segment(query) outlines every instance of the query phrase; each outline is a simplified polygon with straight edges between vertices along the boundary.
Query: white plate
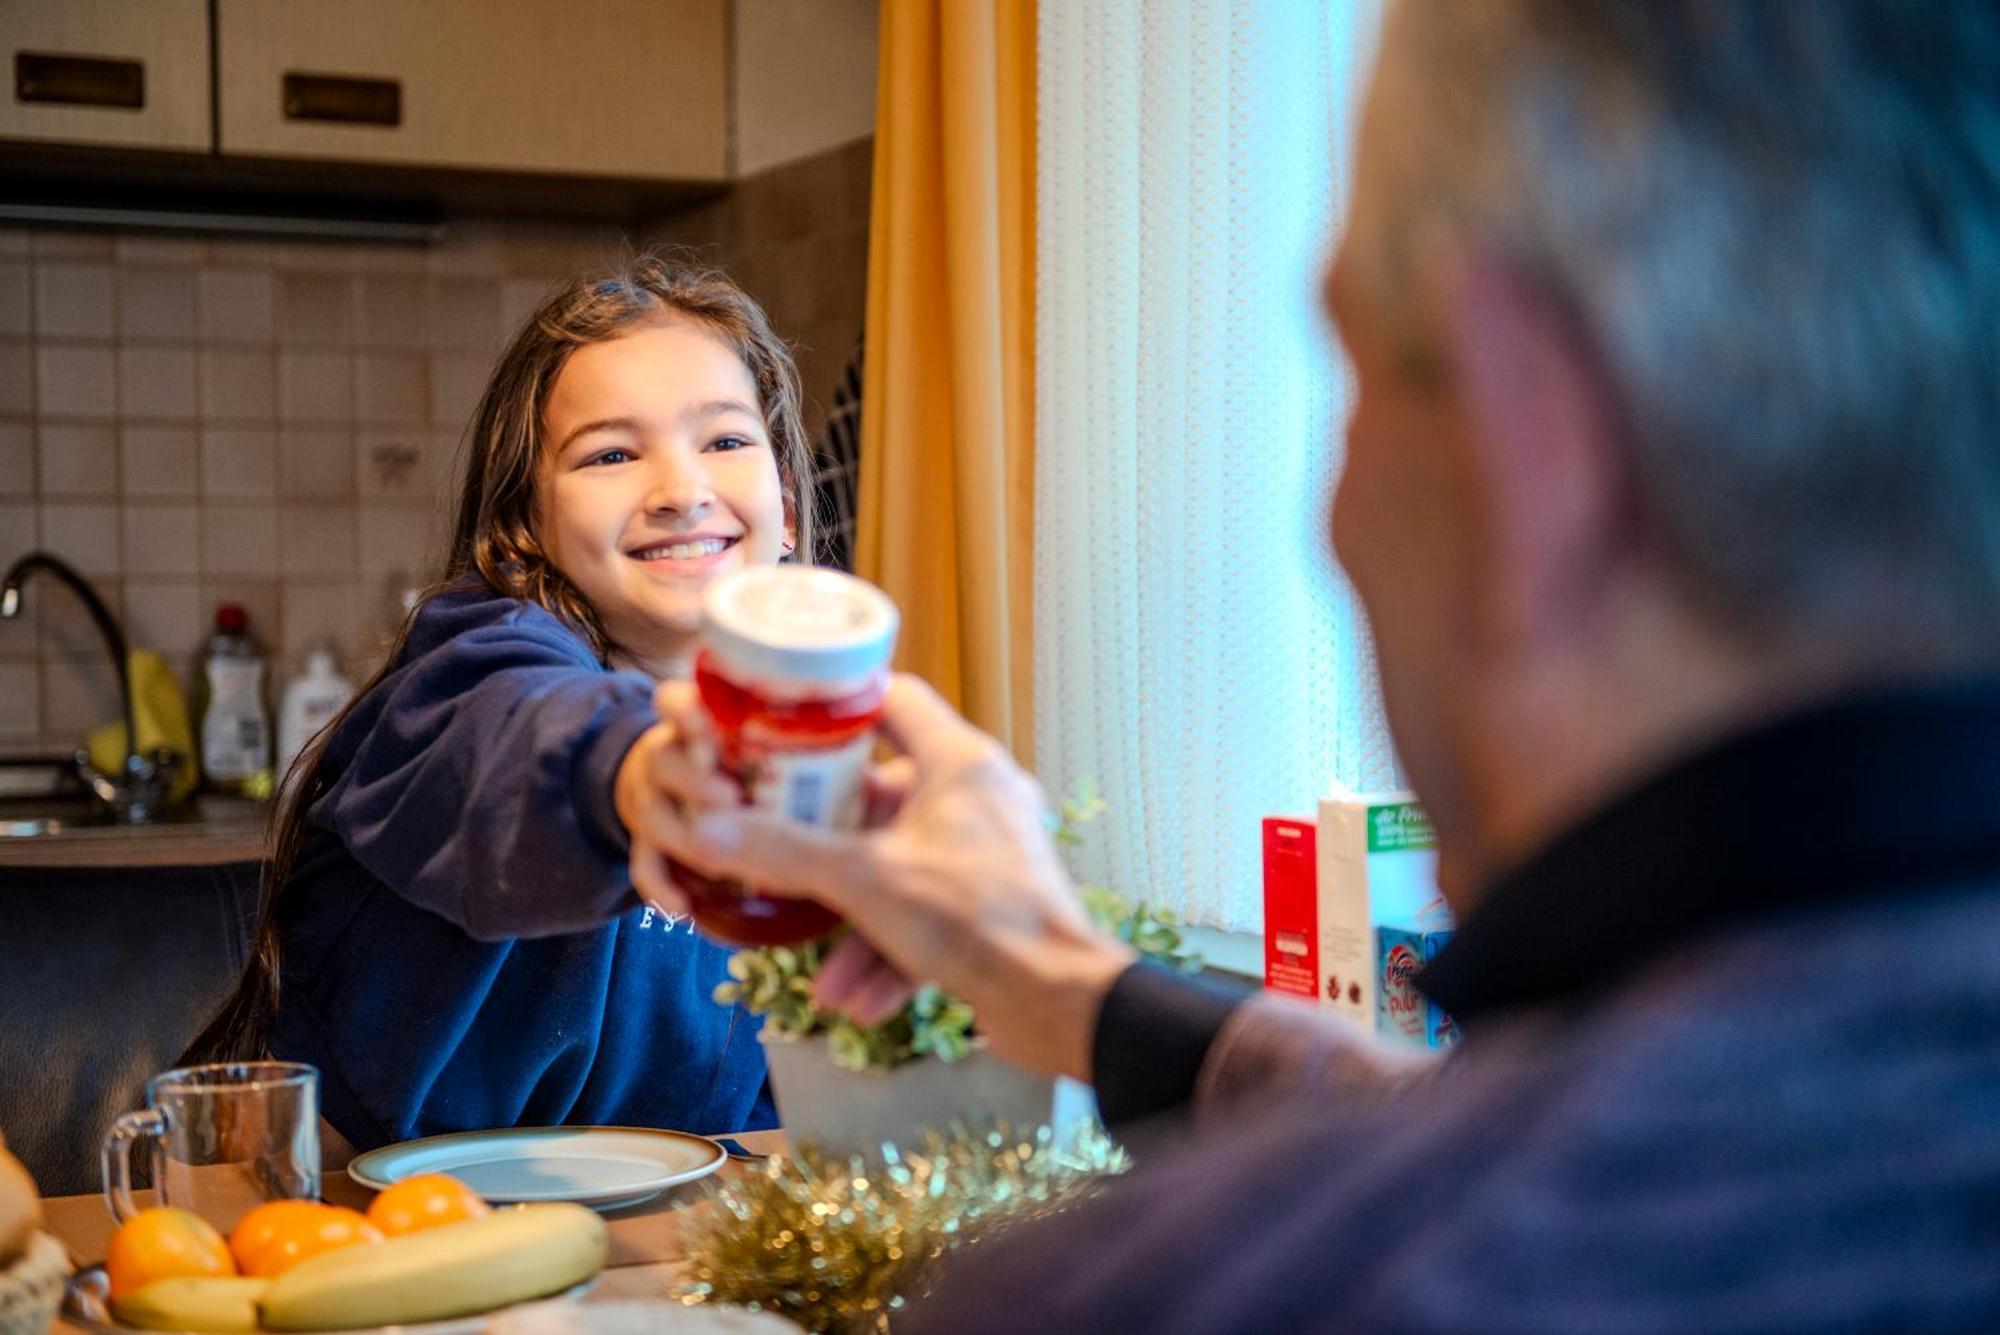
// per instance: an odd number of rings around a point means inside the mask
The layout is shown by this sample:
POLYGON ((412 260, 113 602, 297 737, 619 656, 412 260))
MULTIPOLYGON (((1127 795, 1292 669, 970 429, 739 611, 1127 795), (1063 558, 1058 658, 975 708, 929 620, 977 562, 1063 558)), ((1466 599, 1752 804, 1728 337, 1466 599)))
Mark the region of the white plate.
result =
POLYGON ((348 1174, 358 1183, 379 1190, 415 1174, 448 1173, 494 1203, 571 1201, 606 1210, 643 1202, 670 1187, 712 1174, 726 1159, 726 1151, 716 1141, 686 1132, 624 1127, 508 1128, 448 1134, 388 1146, 362 1154, 349 1163, 348 1174))

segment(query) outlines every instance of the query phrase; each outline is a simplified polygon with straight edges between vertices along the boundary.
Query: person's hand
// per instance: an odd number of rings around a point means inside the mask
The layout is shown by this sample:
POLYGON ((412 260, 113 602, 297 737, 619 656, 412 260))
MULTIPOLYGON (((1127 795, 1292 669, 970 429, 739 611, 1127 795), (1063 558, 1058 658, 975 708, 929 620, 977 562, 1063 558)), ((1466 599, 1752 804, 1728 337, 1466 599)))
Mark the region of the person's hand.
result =
POLYGON ((736 786, 715 772, 704 732, 689 735, 666 720, 645 730, 627 751, 614 777, 614 807, 630 838, 630 876, 641 898, 673 916, 688 912, 686 898, 673 884, 661 849, 660 832, 681 830, 688 815, 705 807, 733 805, 738 799, 736 786))
MULTIPOLYGON (((893 1013, 907 997, 909 980, 932 981, 974 1005, 979 1030, 999 1055, 1028 1066, 1088 1079, 1091 1036, 1104 995, 1135 953, 1093 929, 1055 852, 1042 793, 994 741, 960 719, 929 687, 911 676, 892 680, 881 731, 906 757, 874 775, 871 801, 886 823, 852 832, 817 829, 725 803, 699 800, 680 765, 655 766, 663 787, 682 797, 681 809, 647 822, 645 837, 661 851, 707 875, 738 879, 765 892, 813 897, 842 915, 856 931, 829 956, 819 978, 819 1000, 866 1023, 893 1013)), ((684 744, 705 738, 705 723, 691 687, 669 682, 655 696, 664 723, 684 744)))
MULTIPOLYGON (((630 839, 630 876, 641 898, 671 916, 687 916, 692 906, 682 889, 673 883, 662 844, 685 838, 686 820, 705 809, 741 806, 740 788, 716 770, 713 731, 691 683, 665 682, 656 689, 656 709, 667 717, 641 734, 629 748, 614 777, 614 808, 630 839)), ((864 826, 873 828, 886 822, 902 804, 914 771, 906 756, 876 767, 864 780, 864 826)), ((906 985, 902 997, 865 1024, 893 1015, 911 995, 906 985)))

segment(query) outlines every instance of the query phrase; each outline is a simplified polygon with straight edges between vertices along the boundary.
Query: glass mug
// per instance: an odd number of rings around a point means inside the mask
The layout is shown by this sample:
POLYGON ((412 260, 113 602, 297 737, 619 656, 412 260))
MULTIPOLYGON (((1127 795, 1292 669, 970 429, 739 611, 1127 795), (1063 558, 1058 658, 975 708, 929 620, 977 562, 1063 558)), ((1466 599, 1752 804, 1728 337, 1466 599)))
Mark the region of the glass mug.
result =
POLYGON ((149 1142, 156 1204, 189 1209, 225 1233, 250 1209, 270 1199, 317 1199, 320 1167, 316 1067, 295 1063, 264 1061, 196 1066, 163 1072, 146 1082, 146 1110, 124 1114, 115 1121, 102 1144, 103 1190, 112 1216, 121 1223, 138 1210, 131 1191, 130 1160, 135 1142, 149 1142))

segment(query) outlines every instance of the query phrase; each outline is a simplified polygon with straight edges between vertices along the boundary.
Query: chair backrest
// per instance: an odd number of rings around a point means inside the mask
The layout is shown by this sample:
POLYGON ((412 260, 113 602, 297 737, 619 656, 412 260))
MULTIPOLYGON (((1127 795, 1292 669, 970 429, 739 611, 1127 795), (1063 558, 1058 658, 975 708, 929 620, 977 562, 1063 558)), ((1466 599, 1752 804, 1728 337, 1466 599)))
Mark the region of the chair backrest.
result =
POLYGON ((100 1140, 117 1114, 142 1106, 144 1081, 173 1062, 233 985, 245 964, 258 891, 258 863, 246 862, 207 866, 118 868, 0 869, 0 1130, 47 1196, 98 1190, 100 1140))

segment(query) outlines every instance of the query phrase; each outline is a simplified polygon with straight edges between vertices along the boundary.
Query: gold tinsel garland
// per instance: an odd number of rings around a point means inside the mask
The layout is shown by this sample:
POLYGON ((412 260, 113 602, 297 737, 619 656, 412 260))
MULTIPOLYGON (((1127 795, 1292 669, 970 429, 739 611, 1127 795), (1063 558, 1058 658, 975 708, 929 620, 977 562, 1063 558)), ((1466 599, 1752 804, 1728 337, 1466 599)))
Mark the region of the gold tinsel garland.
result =
POLYGON ((1129 1166, 1125 1153, 1094 1123, 1059 1148, 1046 1126, 1024 1140, 1005 1126, 978 1133, 959 1126, 946 1133, 930 1132, 916 1149, 887 1146, 879 1158, 823 1156, 810 1147, 766 1161, 761 1170, 711 1182, 707 1209, 690 1218, 688 1279, 682 1301, 738 1304, 779 1314, 814 1332, 888 1332, 890 1316, 924 1291, 926 1271, 941 1257, 997 1230, 1061 1211, 1089 1194, 1095 1184, 1129 1166))

